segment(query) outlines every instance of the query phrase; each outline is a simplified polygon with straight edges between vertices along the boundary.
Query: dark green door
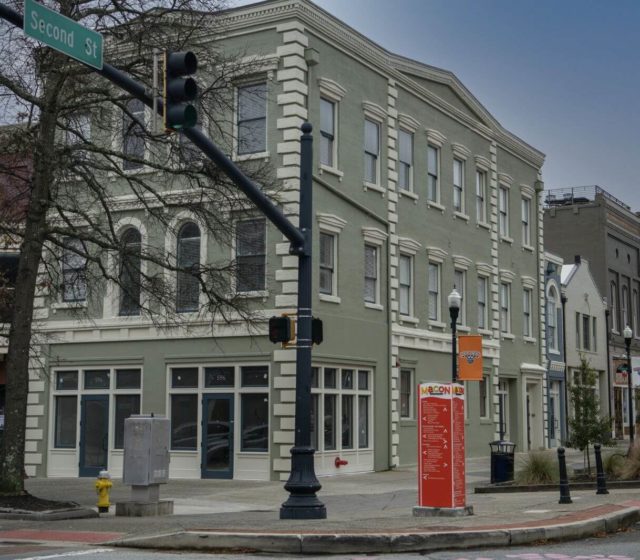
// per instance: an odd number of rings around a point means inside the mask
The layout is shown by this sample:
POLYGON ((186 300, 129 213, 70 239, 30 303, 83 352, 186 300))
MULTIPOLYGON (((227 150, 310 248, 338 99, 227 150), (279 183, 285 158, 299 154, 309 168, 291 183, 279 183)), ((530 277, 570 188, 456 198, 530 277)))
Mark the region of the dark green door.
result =
POLYGON ((233 394, 208 394, 203 396, 202 462, 201 473, 203 478, 224 478, 229 479, 233 478, 233 394))
POLYGON ((81 399, 80 453, 79 470, 79 476, 96 477, 100 471, 108 468, 107 460, 108 452, 109 395, 84 395, 81 399))

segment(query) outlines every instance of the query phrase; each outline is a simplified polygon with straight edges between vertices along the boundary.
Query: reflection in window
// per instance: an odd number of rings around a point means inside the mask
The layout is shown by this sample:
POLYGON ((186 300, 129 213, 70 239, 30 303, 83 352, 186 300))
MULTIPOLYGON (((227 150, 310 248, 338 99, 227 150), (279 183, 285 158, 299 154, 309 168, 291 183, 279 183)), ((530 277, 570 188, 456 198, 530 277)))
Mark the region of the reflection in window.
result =
POLYGON ((76 448, 77 405, 77 396, 57 396, 55 400, 56 404, 55 419, 55 429, 54 446, 57 448, 76 448))
POLYGON ((242 421, 241 451, 265 452, 268 451, 269 414, 268 399, 268 394, 241 394, 242 421))
POLYGON ((143 161, 145 154, 145 142, 143 126, 139 123, 145 123, 145 107, 143 102, 138 99, 131 99, 126 106, 126 110, 123 115, 123 127, 122 131, 123 141, 123 153, 124 157, 123 166, 124 170, 134 170, 143 167, 143 161))
POLYGON ((197 447, 197 422, 198 406, 197 395, 193 394, 171 394, 171 449, 176 450, 195 450, 197 447))
POLYGON ((141 310, 140 300, 141 290, 141 233, 135 228, 128 228, 121 237, 120 262, 119 282, 120 292, 120 305, 119 314, 122 316, 130 316, 139 315, 141 310))
POLYGON ((238 106, 237 115, 238 147, 237 152, 239 155, 263 152, 266 150, 266 95, 267 87, 265 82, 238 88, 238 106))
POLYGON ((236 292, 244 292, 263 291, 266 286, 266 221, 262 218, 243 220, 236 222, 236 261, 237 265, 236 282, 236 292))
POLYGON ((197 311, 199 306, 200 285, 198 277, 188 271, 198 272, 200 261, 200 248, 201 240, 200 231, 197 225, 191 222, 183 225, 179 230, 177 242, 177 265, 180 270, 177 273, 177 293, 176 310, 179 312, 188 312, 197 311))
POLYGON ((87 263, 86 252, 86 247, 82 241, 76 238, 66 238, 63 243, 62 264, 62 277, 63 283, 62 296, 63 302, 82 302, 86 300, 87 290, 86 267, 87 263))
POLYGON ((124 394, 115 396, 115 422, 114 429, 115 433, 114 448, 121 449, 124 447, 124 422, 126 418, 140 413, 140 395, 135 395, 124 394))

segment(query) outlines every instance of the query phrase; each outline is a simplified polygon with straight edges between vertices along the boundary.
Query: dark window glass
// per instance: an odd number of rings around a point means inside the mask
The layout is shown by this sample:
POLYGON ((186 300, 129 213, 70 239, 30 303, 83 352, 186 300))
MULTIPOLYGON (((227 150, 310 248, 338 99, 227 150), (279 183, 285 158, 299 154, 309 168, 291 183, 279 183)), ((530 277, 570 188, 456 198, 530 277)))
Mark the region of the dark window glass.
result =
POLYGON ((174 368, 171 370, 172 378, 172 388, 198 388, 198 368, 174 368))
POLYGON ((138 99, 132 99, 127 103, 125 112, 123 116, 123 153, 124 157, 123 166, 124 170, 131 170, 143 167, 143 161, 145 153, 145 145, 144 130, 140 123, 143 123, 145 118, 145 110, 144 103, 138 99))
POLYGON ((359 370, 358 375, 358 388, 361 390, 368 390, 369 388, 369 372, 365 370, 359 370))
POLYGON ((342 383, 341 385, 343 389, 354 389, 354 374, 353 370, 344 369, 342 372, 342 383))
POLYGON ((358 448, 365 448, 369 447, 369 396, 358 396, 358 448))
POLYGON ((120 256, 119 289, 120 287, 120 307, 119 314, 122 316, 132 316, 140 314, 141 275, 141 234, 136 228, 129 228, 124 233, 121 239, 120 256))
POLYGON ((266 83, 262 83, 238 88, 238 118, 237 122, 238 136, 238 155, 262 152, 266 150, 266 83))
POLYGON ((84 372, 84 389, 110 389, 110 372, 107 370, 88 370, 84 372))
POLYGON ((176 450, 195 450, 197 447, 197 413, 198 415, 197 395, 185 395, 175 394, 171 396, 171 449, 176 450))
POLYGON ((138 369, 117 369, 116 372, 116 389, 137 389, 141 387, 141 371, 138 369))
POLYGON ((78 371, 60 371, 56 373, 56 390, 78 390, 78 371))
POLYGON ((115 437, 114 448, 119 449, 123 449, 124 439, 124 421, 132 415, 140 413, 140 395, 115 395, 115 437))
POLYGON ((324 388, 336 388, 336 384, 337 370, 334 368, 325 368, 324 373, 324 388))
POLYGON ((319 441, 318 440, 319 429, 318 425, 319 419, 318 414, 318 410, 319 394, 312 394, 311 399, 311 444, 315 450, 318 450, 319 441))
POLYGON ((324 395, 324 450, 327 451, 336 449, 336 395, 324 395))
POLYGON ((268 451, 268 421, 269 417, 268 394, 241 394, 242 418, 242 428, 241 451, 268 451))
POLYGON ((333 159, 334 145, 335 103, 321 98, 320 103, 320 163, 329 166, 335 165, 333 159))
POLYGON ((56 403, 55 432, 55 438, 54 446, 57 448, 76 448, 77 405, 77 396, 56 396, 56 403))
POLYGON ((85 255, 87 251, 85 244, 80 240, 75 238, 66 238, 63 242, 62 265, 62 277, 63 282, 62 291, 62 298, 64 302, 82 302, 86 300, 87 291, 86 276, 86 266, 87 260, 85 255))
POLYGON ((234 387, 234 367, 207 367, 205 370, 205 379, 204 383, 205 387, 234 387))
POLYGON ((241 368, 241 383, 243 387, 268 387, 268 366, 246 366, 241 368))
POLYGON ((320 387, 319 386, 319 368, 317 367, 312 367, 311 378, 311 387, 316 388, 320 387))
POLYGON ((238 221, 236 225, 236 262, 237 266, 236 281, 236 291, 241 292, 261 291, 265 289, 265 273, 266 251, 265 241, 266 235, 266 223, 263 218, 238 221))
POLYGON ((199 271, 201 238, 199 229, 197 225, 193 223, 187 223, 182 226, 178 234, 177 247, 177 265, 180 270, 177 272, 176 309, 179 312, 188 312, 197 311, 199 307, 200 286, 198 277, 190 272, 196 273, 199 271))
POLYGON ((407 369, 401 369, 400 374, 400 416, 404 418, 410 418, 411 416, 412 379, 412 371, 407 369))
POLYGON ((319 269, 320 267, 319 289, 319 293, 333 295, 334 261, 335 236, 327 233, 320 232, 319 238, 320 250, 319 269))
POLYGON ((353 395, 342 395, 342 449, 353 449, 353 422, 354 418, 353 413, 354 398, 353 395))

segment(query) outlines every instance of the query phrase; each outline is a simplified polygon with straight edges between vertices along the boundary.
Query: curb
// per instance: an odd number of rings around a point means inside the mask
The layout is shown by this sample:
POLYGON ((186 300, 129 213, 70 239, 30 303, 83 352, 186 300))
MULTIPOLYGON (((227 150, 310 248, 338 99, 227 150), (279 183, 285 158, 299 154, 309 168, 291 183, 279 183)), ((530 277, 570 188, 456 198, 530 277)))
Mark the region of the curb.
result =
POLYGON ((503 547, 527 544, 534 542, 580 539, 604 533, 611 533, 640 521, 640 507, 628 507, 615 512, 585 520, 533 527, 499 528, 490 529, 404 533, 400 532, 390 533, 258 533, 186 531, 143 537, 133 537, 101 544, 110 546, 167 550, 232 551, 292 554, 400 553, 409 552, 426 552, 483 547, 503 547))
MULTIPOLYGON (((475 494, 534 492, 557 492, 559 488, 559 482, 551 484, 523 485, 519 485, 507 483, 500 483, 493 485, 479 486, 475 486, 473 490, 475 494)), ((632 480, 630 481, 606 481, 607 489, 635 489, 640 488, 640 480, 632 480)), ((569 484, 570 490, 595 490, 597 486, 595 481, 571 482, 569 484)))
POLYGON ((14 509, 10 510, 0 509, 0 519, 15 520, 50 521, 72 519, 94 518, 100 515, 93 509, 79 507, 59 510, 50 510, 35 512, 14 509))

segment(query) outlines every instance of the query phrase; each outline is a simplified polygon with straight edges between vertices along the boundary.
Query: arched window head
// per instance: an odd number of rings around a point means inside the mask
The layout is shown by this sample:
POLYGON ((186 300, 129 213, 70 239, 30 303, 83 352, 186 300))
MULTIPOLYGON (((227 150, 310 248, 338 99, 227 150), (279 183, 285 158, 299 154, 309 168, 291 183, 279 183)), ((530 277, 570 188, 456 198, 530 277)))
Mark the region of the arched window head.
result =
POLYGON ((199 307, 199 302, 200 288, 199 279, 197 275, 200 270, 200 257, 201 237, 199 228, 194 222, 189 222, 182 225, 178 233, 177 242, 177 265, 179 269, 177 273, 176 300, 176 310, 179 312, 188 312, 197 311, 199 307))
POLYGON ((141 310, 140 298, 141 292, 141 235, 138 229, 131 227, 124 231, 121 237, 119 282, 120 292, 120 298, 119 315, 124 316, 132 316, 139 315, 141 310))

